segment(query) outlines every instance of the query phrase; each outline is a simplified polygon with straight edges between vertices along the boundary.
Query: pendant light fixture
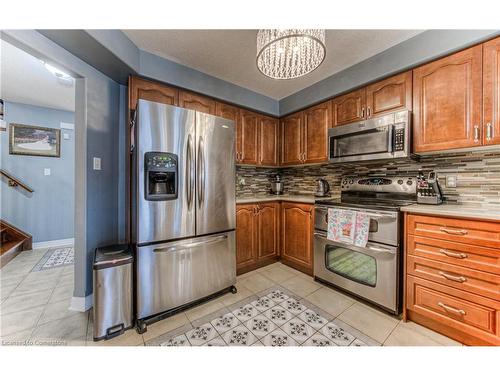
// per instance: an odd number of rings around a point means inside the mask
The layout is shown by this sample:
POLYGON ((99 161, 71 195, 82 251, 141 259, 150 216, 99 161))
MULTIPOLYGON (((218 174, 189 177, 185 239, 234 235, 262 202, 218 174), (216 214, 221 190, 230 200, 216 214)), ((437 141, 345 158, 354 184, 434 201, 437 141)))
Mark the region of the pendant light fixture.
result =
POLYGON ((326 55, 325 38, 325 30, 313 29, 267 29, 265 30, 259 30, 257 34, 257 67, 263 74, 269 77, 282 80, 291 79, 303 76, 315 70, 323 61, 326 55))

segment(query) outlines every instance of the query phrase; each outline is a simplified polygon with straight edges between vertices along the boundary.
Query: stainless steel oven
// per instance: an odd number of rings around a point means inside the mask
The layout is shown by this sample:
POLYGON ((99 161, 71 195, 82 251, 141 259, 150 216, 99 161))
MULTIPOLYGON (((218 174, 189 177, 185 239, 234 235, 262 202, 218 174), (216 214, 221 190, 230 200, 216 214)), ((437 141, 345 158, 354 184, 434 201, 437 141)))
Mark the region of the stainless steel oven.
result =
POLYGON ((334 127, 328 130, 329 148, 329 161, 333 163, 354 162, 391 159, 410 158, 417 157, 411 153, 411 114, 408 110, 390 113, 382 116, 346 125, 334 127))
POLYGON ((400 206, 416 202, 415 178, 408 176, 394 177, 344 177, 341 182, 341 199, 317 200, 315 206, 314 261, 314 278, 365 299, 394 314, 399 314, 402 303, 402 217, 400 206), (336 214, 330 208, 345 209, 366 214, 370 218, 369 226, 368 241, 364 248, 327 239, 329 213, 336 214))
POLYGON ((316 231, 314 235, 314 276, 335 286, 366 299, 393 313, 399 313, 399 258, 399 247, 370 242, 364 247, 358 247, 328 240, 326 232, 316 231))

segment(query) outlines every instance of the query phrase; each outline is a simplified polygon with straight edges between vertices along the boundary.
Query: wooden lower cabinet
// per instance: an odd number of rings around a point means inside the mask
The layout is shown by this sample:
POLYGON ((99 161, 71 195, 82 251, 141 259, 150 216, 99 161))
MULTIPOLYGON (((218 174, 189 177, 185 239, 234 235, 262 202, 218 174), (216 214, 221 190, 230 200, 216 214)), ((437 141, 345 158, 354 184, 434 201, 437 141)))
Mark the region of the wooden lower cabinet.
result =
POLYGON ((496 222, 411 214, 407 214, 405 222, 406 247, 405 252, 405 278, 406 286, 404 318, 414 321, 468 345, 500 345, 500 223, 496 222))
POLYGON ((280 202, 266 202, 258 204, 241 204, 237 205, 236 214, 236 259, 237 273, 241 274, 277 261, 279 254, 279 230, 280 202))
POLYGON ((302 204, 287 202, 283 202, 281 212, 281 259, 283 263, 300 270, 308 274, 312 275, 313 269, 313 216, 314 206, 310 204, 302 204))

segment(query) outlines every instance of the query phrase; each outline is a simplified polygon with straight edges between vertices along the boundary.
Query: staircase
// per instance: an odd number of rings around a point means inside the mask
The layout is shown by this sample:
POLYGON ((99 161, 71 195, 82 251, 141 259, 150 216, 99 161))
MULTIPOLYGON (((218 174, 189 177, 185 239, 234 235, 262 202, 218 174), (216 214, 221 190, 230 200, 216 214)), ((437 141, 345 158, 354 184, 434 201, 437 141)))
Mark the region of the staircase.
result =
POLYGON ((1 241, 0 246, 0 268, 6 264, 16 256, 22 251, 32 249, 32 236, 24 232, 3 220, 0 220, 0 237, 1 241))

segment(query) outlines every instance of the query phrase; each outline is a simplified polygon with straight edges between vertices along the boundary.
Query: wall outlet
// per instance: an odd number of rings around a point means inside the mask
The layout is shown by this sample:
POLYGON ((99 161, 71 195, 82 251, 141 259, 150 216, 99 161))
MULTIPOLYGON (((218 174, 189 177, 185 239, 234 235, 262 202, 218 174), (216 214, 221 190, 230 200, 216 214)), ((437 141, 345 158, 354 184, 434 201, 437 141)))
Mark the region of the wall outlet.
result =
POLYGON ((93 169, 96 170, 101 170, 101 158, 95 157, 93 157, 93 169))
POLYGON ((49 168, 44 168, 44 175, 47 176, 51 175, 51 169, 49 168))
POLYGON ((239 186, 243 186, 247 184, 246 183, 245 178, 241 177, 238 177, 238 184, 239 186))
POLYGON ((65 140, 69 140, 70 138, 70 134, 68 133, 64 133, 63 135, 63 139, 65 140))
POLYGON ((457 184, 457 177, 452 175, 447 175, 446 178, 446 187, 451 188, 456 188, 457 184))

